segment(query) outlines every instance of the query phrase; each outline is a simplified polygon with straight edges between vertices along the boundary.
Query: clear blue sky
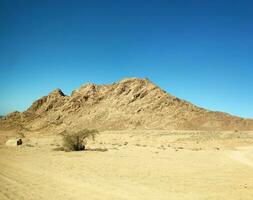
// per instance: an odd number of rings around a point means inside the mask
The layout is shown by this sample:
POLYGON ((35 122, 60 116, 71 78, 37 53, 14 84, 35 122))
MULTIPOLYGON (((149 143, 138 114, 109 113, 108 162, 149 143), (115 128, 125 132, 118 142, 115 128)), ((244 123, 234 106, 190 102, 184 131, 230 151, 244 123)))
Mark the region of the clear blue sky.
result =
POLYGON ((214 110, 218 110, 245 117, 253 117, 253 1, 234 0, 163 0, 142 0, 117 0, 113 1, 107 0, 96 1, 74 0, 0 0, 0 115, 16 110, 23 111, 36 99, 48 93, 55 88, 61 88, 66 94, 70 94, 72 90, 87 82, 104 83, 111 83, 126 77, 147 77, 171 94, 187 100, 199 106, 214 110))

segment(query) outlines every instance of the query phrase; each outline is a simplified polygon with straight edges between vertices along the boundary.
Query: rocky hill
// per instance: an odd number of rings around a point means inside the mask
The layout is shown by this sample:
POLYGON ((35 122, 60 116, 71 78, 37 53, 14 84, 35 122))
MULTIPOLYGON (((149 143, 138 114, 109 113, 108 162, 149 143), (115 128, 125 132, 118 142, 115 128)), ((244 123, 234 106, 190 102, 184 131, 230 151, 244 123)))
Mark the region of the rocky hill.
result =
POLYGON ((253 130, 253 120, 249 119, 245 119, 220 112, 214 112, 201 108, 181 99, 175 97, 164 91, 147 79, 129 78, 110 85, 85 84, 78 89, 73 91, 71 95, 67 97, 59 88, 49 94, 37 100, 24 112, 14 112, 0 119, 0 128, 4 129, 19 128, 35 131, 43 130, 57 131, 61 131, 67 128, 75 127, 96 128, 100 130, 142 129, 158 129, 205 130, 253 130))

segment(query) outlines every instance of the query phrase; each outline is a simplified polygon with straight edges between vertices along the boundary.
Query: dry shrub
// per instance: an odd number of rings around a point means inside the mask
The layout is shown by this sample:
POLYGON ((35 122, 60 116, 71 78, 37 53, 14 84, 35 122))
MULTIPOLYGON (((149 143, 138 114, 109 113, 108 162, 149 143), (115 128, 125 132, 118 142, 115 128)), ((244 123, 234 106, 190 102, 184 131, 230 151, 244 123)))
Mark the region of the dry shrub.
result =
POLYGON ((65 151, 78 151, 85 150, 85 145, 87 144, 87 140, 90 139, 95 140, 95 138, 98 133, 98 131, 96 130, 83 129, 83 130, 75 132, 65 131, 62 133, 63 139, 63 147, 65 151))

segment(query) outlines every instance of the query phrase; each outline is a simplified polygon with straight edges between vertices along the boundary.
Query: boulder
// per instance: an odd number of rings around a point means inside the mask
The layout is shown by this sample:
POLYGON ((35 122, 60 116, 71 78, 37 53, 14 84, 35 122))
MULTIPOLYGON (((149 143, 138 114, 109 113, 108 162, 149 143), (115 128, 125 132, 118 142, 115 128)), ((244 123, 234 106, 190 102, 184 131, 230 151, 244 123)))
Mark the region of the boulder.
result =
POLYGON ((14 138, 10 139, 7 141, 6 142, 6 146, 15 146, 22 145, 22 139, 20 138, 12 139, 14 138))

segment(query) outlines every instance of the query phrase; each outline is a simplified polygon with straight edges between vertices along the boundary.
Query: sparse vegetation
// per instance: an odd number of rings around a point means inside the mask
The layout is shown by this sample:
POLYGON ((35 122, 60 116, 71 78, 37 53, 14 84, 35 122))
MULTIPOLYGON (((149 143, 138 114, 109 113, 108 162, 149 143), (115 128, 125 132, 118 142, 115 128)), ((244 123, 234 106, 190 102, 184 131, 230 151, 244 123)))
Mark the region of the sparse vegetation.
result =
POLYGON ((83 130, 75 132, 65 131, 62 133, 63 139, 63 147, 65 151, 78 151, 85 150, 85 145, 87 144, 87 140, 90 139, 95 140, 95 138, 98 133, 98 131, 96 130, 83 129, 83 130))

